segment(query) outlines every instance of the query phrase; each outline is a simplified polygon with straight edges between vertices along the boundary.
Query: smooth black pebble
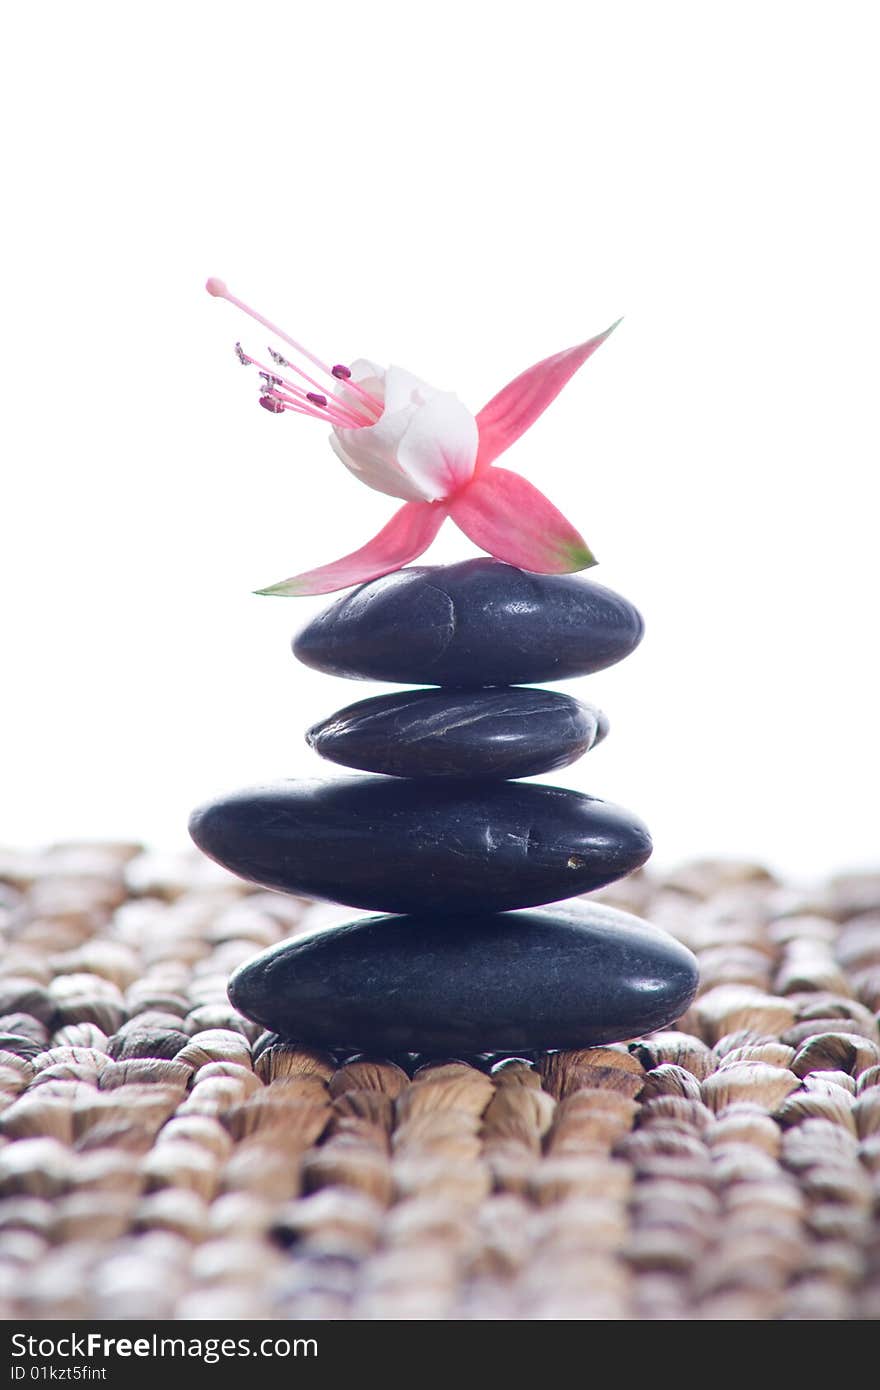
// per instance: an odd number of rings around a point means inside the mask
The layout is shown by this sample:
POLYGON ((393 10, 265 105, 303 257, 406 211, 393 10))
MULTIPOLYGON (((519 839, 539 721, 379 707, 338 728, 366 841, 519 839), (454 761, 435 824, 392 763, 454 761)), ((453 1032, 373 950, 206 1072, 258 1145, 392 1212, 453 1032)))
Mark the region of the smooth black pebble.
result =
POLYGON ((326 781, 290 780, 238 791, 195 810, 190 821, 190 834, 200 849, 232 872, 265 887, 362 908, 391 912, 496 912, 566 899, 608 884, 643 864, 651 852, 651 838, 643 824, 624 810, 581 793, 542 784, 510 782, 448 782, 360 776, 326 781))
POLYGON ((368 919, 282 942, 239 968, 230 981, 229 997, 237 1010, 282 1036, 312 1046, 380 1052, 415 1051, 438 1055, 576 1048, 626 1039, 669 1024, 686 1011, 698 985, 695 957, 669 934, 631 915, 599 904, 587 902, 549 909, 459 917, 388 916, 368 919))
POLYGON ((547 772, 573 763, 608 731, 604 715, 562 693, 516 687, 505 687, 472 691, 419 690, 380 696, 350 705, 309 729, 306 739, 320 756, 349 767, 402 777, 464 777, 519 778, 547 772))
POLYGON ((404 683, 467 687, 526 684, 586 675, 609 666, 630 654, 642 638, 643 624, 640 614, 624 597, 576 575, 536 575, 485 557, 449 566, 407 568, 357 588, 322 611, 294 639, 293 652, 304 664, 337 676, 404 683))

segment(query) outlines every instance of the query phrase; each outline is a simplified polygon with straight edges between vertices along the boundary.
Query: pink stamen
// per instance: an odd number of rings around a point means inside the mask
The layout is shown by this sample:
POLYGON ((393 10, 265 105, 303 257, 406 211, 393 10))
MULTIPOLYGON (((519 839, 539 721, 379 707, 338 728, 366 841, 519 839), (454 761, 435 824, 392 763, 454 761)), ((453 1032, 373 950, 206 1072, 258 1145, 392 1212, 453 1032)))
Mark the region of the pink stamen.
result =
MULTIPOLYGON (((330 396, 338 408, 345 411, 352 416, 355 423, 360 426, 371 425, 375 423, 374 416, 365 414, 359 416, 355 407, 334 392, 329 392, 330 396)), ((295 372, 309 384, 319 389, 319 394, 323 394, 320 390, 321 384, 296 364, 277 354, 270 347, 270 354, 276 362, 284 365, 295 372)))
MULTIPOLYGON (((279 376, 257 359, 253 358, 242 349, 240 344, 236 344, 236 354, 240 362, 257 368, 269 391, 283 386, 288 393, 295 398, 297 403, 304 406, 308 400, 316 403, 315 393, 306 393, 297 384, 279 376)), ((326 414, 319 416, 307 408, 305 413, 312 413, 315 418, 325 418, 342 428, 358 428, 374 423, 357 415, 353 408, 345 404, 328 405, 326 397, 319 395, 326 408, 326 414)), ((273 354, 274 359, 285 361, 277 354, 273 354)))
MULTIPOLYGON (((212 296, 222 298, 246 314, 289 345, 329 376, 334 376, 336 372, 272 322, 232 294, 223 280, 216 277, 211 277, 207 280, 205 288, 212 296)), ((381 415, 385 405, 382 401, 350 379, 350 372, 349 377, 345 379, 350 390, 354 391, 377 415, 381 415)), ((320 390, 320 383, 316 382, 293 363, 287 363, 291 368, 320 390)))
MULTIPOLYGON (((284 412, 297 413, 315 419, 319 419, 326 420, 326 416, 320 414, 314 409, 301 406, 299 403, 292 402, 287 398, 280 394, 273 393, 271 398, 277 402, 277 412, 284 412)), ((262 397, 259 404, 263 403, 262 397)))
POLYGON ((271 394, 277 399, 283 403, 285 409, 289 409, 316 419, 323 420, 341 428, 351 428, 352 426, 331 407, 321 408, 305 403, 306 398, 297 396, 292 398, 279 388, 270 387, 271 394))
POLYGON ((276 397, 266 394, 259 397, 259 404, 270 412, 275 414, 282 413, 285 407, 276 397))
POLYGON ((347 381, 349 381, 351 377, 351 369, 342 364, 335 364, 332 369, 332 374, 335 378, 347 381))

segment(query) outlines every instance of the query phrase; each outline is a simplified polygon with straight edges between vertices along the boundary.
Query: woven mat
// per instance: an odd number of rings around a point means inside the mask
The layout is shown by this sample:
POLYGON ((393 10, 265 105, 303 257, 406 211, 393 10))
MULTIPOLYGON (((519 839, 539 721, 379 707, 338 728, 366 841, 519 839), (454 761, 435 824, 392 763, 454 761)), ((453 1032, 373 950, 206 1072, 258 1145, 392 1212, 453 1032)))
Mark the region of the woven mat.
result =
POLYGON ((866 1319, 880 1316, 880 875, 843 876, 807 893, 780 883, 754 864, 701 862, 665 876, 643 871, 597 897, 642 914, 673 932, 701 957, 702 994, 677 1027, 632 1044, 495 1064, 492 1059, 348 1059, 277 1044, 233 1011, 224 997, 228 974, 242 959, 309 924, 307 904, 248 888, 192 856, 162 859, 133 845, 60 845, 42 853, 0 855, 0 1313, 4 1318, 521 1319, 866 1319))

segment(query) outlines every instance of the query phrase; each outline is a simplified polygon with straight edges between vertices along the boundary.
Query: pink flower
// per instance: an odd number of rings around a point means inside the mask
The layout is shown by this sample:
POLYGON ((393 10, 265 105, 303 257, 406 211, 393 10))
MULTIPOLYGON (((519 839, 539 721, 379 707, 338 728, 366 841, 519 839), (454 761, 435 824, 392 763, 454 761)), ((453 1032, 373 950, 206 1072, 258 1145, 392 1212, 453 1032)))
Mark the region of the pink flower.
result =
POLYGON ((400 367, 381 368, 366 360, 328 366, 272 323, 231 294, 222 280, 208 279, 207 292, 231 302, 291 347, 327 380, 323 382, 270 347, 271 366, 256 360, 237 345, 239 360, 258 369, 261 382, 260 404, 273 413, 291 412, 323 420, 331 425, 330 445, 346 467, 367 486, 405 501, 387 524, 368 544, 339 560, 261 590, 262 595, 314 595, 339 590, 393 572, 424 553, 445 519, 449 516, 469 538, 495 558, 540 574, 574 572, 597 563, 582 537, 545 496, 522 476, 495 465, 495 459, 535 422, 575 372, 609 336, 617 324, 586 342, 537 363, 508 384, 474 417, 453 393, 439 391, 400 367))

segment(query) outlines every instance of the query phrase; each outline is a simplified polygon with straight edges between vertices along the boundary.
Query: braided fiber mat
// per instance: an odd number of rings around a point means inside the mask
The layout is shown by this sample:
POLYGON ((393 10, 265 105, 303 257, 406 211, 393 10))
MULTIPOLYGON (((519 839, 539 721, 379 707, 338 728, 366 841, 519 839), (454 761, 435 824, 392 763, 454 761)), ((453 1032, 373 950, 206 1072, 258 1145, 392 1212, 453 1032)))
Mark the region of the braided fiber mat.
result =
POLYGON ((426 1063, 416 1058, 349 1060, 274 1042, 229 1007, 224 988, 232 967, 308 923, 307 904, 248 888, 194 857, 160 858, 130 844, 69 845, 0 859, 0 1313, 4 1318, 513 1319, 872 1319, 880 1315, 880 875, 844 875, 808 892, 784 885, 754 864, 698 863, 666 876, 644 871, 596 896, 662 924, 700 955, 702 994, 677 1027, 634 1043, 514 1061, 492 1072, 493 1058, 426 1063))

